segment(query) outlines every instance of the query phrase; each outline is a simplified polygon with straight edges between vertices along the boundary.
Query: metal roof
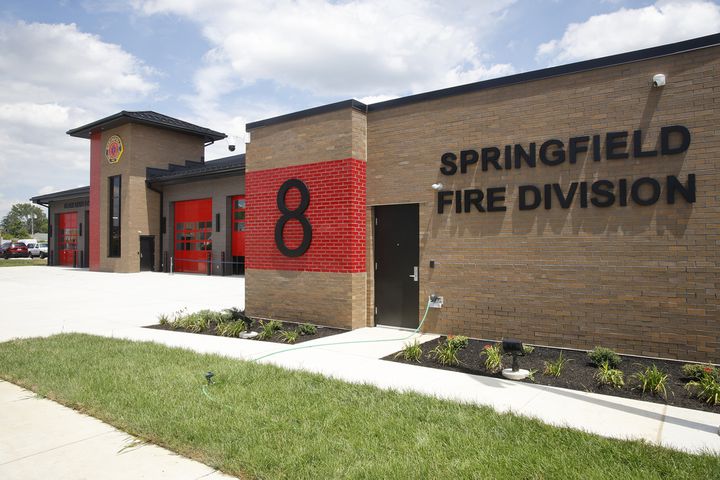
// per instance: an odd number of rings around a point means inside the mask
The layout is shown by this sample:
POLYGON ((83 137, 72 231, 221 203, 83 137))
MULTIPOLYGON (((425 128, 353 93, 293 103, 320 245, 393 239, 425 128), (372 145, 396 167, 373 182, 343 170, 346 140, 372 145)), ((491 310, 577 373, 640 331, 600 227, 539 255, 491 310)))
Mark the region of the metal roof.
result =
POLYGON ((67 131, 66 133, 72 136, 82 138, 90 138, 90 134, 94 132, 110 129, 128 123, 135 123, 163 128, 202 137, 207 141, 213 141, 220 140, 227 137, 226 134, 202 127, 171 117, 152 111, 127 111, 123 111, 96 121, 67 131))
POLYGON ((165 184, 182 183, 186 181, 197 179, 204 179, 237 174, 241 174, 245 172, 245 154, 239 154, 205 162, 186 161, 184 165, 171 164, 167 169, 152 168, 150 167, 146 169, 146 182, 149 184, 165 184))
POLYGON ((30 198, 31 202, 43 205, 47 205, 49 202, 75 198, 89 197, 90 190, 90 186, 85 186, 76 188, 37 196, 30 198))

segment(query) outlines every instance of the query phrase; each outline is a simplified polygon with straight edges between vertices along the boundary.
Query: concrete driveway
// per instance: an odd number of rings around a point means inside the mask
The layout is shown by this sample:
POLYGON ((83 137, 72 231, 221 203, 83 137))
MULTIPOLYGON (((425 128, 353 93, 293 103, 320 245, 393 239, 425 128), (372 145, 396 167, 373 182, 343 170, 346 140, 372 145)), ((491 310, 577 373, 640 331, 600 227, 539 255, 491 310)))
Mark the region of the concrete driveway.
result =
POLYGON ((232 277, 146 272, 127 274, 92 272, 86 270, 59 267, 29 266, 0 268, 0 341, 21 337, 45 336, 62 332, 81 332, 116 336, 120 330, 157 323, 157 315, 164 313, 168 314, 183 308, 193 311, 205 308, 217 309, 234 307, 245 308, 244 277, 232 277))

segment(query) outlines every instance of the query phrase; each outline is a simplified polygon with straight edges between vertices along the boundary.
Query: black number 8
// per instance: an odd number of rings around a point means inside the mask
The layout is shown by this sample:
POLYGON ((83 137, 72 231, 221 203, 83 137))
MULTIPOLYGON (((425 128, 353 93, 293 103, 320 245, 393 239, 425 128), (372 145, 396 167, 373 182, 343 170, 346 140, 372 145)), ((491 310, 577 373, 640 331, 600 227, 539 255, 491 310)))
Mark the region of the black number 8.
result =
POLYGON ((277 196, 277 204, 278 208, 283 215, 279 219, 276 224, 275 231, 275 242, 277 247, 283 255, 290 257, 297 257, 303 255, 308 249, 310 245, 312 237, 312 228, 310 222, 303 214, 309 206, 310 196, 307 186, 300 179, 289 179, 284 182, 278 191, 277 196), (293 249, 288 248, 285 243, 283 237, 284 228, 287 222, 293 219, 299 221, 303 229, 303 238, 301 244, 297 248, 293 249), (300 194, 300 205, 294 210, 288 209, 285 200, 287 192, 292 188, 296 188, 300 194))

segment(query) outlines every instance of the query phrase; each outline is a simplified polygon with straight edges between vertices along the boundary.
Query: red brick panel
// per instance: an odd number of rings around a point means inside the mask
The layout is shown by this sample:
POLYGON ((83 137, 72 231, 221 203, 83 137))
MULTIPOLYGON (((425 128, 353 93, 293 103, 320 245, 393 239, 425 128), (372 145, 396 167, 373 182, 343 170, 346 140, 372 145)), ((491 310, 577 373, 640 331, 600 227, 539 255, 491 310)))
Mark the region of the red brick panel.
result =
POLYGON ((101 186, 101 164, 103 156, 103 145, 101 139, 101 132, 91 133, 90 175, 90 191, 89 224, 86 228, 89 235, 89 253, 85 252, 89 257, 89 266, 90 270, 96 271, 100 269, 100 230, 101 186))
MULTIPOLYGON (((364 161, 350 158, 339 160, 250 172, 246 173, 246 267, 252 269, 353 273, 365 272, 366 221, 365 216, 366 186, 366 165, 364 161), (275 242, 275 227, 282 214, 278 208, 277 193, 283 182, 293 178, 301 180, 308 187, 310 198, 309 205, 304 214, 312 226, 312 240, 308 250, 300 257, 286 257, 278 249, 275 242)), ((286 246, 291 249, 297 248, 302 242, 303 230, 299 220, 289 220, 282 232, 286 246)), ((300 203, 300 193, 294 188, 288 191, 285 200, 288 209, 295 210, 300 203)))

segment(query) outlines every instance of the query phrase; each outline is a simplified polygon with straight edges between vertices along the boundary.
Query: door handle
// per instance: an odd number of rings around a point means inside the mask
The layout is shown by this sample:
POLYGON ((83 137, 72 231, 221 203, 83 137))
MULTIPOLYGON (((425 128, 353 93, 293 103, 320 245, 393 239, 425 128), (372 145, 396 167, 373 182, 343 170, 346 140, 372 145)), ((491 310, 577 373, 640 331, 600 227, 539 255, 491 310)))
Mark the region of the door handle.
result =
POLYGON ((413 280, 416 282, 418 282, 419 278, 419 268, 418 266, 414 266, 413 269, 413 274, 410 274, 409 277, 414 279, 413 280))

